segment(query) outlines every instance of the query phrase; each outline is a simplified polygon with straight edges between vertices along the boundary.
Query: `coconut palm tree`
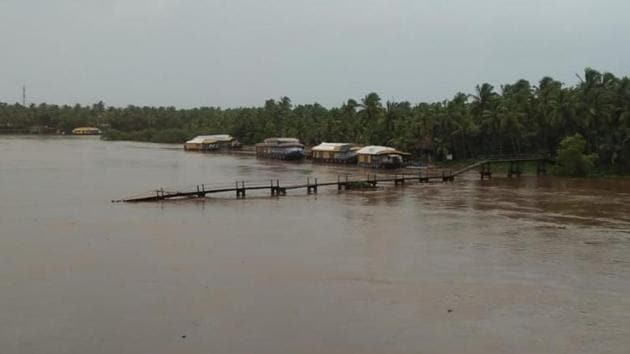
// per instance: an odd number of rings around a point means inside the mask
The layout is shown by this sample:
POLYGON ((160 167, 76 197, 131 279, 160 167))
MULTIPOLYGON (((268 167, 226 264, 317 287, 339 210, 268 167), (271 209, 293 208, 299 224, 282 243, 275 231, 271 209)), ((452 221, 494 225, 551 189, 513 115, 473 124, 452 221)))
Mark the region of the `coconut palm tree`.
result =
POLYGON ((377 126, 383 114, 383 107, 380 98, 376 93, 372 92, 365 96, 361 101, 359 115, 361 118, 361 123, 363 128, 362 141, 364 143, 369 143, 378 133, 377 126))

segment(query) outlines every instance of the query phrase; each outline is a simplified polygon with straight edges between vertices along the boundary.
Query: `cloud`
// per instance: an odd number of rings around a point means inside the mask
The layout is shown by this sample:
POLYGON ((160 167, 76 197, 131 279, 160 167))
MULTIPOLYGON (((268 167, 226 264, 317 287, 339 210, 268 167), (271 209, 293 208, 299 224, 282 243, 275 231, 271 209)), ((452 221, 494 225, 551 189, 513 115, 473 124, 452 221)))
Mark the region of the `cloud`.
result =
POLYGON ((630 33, 630 23, 625 16, 630 10, 630 2, 623 0, 486 0, 479 2, 463 0, 78 0, 0 0, 0 46, 2 50, 0 61, 0 101, 13 100, 19 87, 26 82, 35 100, 56 103, 90 103, 101 100, 114 105, 139 104, 187 106, 206 105, 236 106, 261 104, 265 99, 288 95, 297 103, 318 102, 331 105, 375 90, 383 96, 414 101, 444 99, 461 90, 468 92, 484 80, 497 85, 523 78, 534 81, 548 74, 567 83, 574 83, 574 74, 589 66, 623 75, 629 74, 625 58, 630 57, 630 46, 623 45, 623 34, 630 33))

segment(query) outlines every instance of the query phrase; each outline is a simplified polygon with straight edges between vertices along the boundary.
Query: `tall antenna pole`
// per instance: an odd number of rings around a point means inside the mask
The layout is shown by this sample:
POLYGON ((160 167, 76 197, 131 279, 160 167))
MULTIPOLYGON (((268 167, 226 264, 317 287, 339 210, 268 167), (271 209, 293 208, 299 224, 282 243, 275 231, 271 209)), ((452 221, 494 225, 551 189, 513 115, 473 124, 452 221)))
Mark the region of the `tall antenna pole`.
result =
POLYGON ((27 86, 23 85, 22 90, 22 104, 25 108, 26 106, 26 87, 27 86))

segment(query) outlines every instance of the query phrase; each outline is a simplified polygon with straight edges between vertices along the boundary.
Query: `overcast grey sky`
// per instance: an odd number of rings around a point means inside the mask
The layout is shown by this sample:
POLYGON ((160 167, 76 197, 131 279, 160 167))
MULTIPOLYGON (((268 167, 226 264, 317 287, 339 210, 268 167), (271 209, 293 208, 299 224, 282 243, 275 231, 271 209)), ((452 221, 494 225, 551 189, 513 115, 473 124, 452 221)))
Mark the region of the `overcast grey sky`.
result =
POLYGON ((473 92, 475 85, 486 81, 496 85, 524 78, 534 82, 546 74, 569 84, 576 83, 575 75, 588 66, 622 76, 630 73, 630 0, 348 0, 40 0, 0 0, 0 101, 13 103, 20 100, 22 83, 27 84, 29 101, 63 104, 104 102, 109 105, 128 105, 221 106, 225 107, 262 105, 265 99, 287 95, 296 103, 319 102, 328 106, 337 105, 349 98, 359 98, 371 91, 378 92, 383 99, 407 100, 414 102, 440 100, 451 97, 458 91, 473 92))

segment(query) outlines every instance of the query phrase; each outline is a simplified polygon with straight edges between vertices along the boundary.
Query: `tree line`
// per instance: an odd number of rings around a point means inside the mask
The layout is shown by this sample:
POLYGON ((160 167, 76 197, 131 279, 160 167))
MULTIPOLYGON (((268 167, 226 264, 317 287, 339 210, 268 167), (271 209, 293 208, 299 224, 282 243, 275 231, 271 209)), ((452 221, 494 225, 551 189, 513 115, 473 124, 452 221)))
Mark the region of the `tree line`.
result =
POLYGON ((272 136, 288 136, 300 138, 308 146, 324 141, 387 145, 411 152, 429 151, 436 160, 450 156, 454 159, 467 159, 489 154, 536 153, 555 155, 563 139, 573 137, 584 140, 584 154, 591 156, 600 170, 615 173, 630 173, 630 79, 587 68, 573 87, 545 76, 536 85, 522 79, 496 88, 487 83, 478 85, 472 94, 458 93, 451 99, 438 102, 413 104, 409 102, 384 101, 375 93, 370 93, 359 100, 349 99, 339 107, 327 108, 319 104, 293 105, 288 97, 267 100, 263 106, 225 109, 210 107, 179 109, 172 107, 109 107, 100 102, 90 106, 62 106, 43 104, 26 106, 0 103, 0 132, 25 132, 34 127, 42 127, 66 133, 79 126, 96 126, 105 128, 104 139, 180 143, 196 135, 215 133, 229 133, 245 144, 253 144, 272 136))

